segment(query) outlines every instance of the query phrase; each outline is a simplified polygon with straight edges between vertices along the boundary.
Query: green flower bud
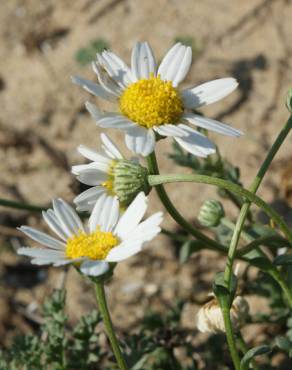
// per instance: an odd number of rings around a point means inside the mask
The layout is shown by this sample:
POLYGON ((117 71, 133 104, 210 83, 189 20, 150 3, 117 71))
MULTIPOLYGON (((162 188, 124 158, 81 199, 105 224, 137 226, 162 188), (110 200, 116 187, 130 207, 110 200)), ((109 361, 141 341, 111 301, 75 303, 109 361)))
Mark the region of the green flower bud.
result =
POLYGON ((199 213, 198 219, 200 223, 204 226, 209 227, 215 227, 219 225, 221 219, 224 217, 225 213, 222 204, 216 200, 208 200, 204 202, 204 203, 201 207, 199 213))
POLYGON ((146 195, 150 193, 151 188, 148 182, 148 170, 137 162, 126 160, 119 160, 115 165, 113 169, 113 192, 117 195, 122 206, 128 206, 136 196, 139 192, 143 191, 146 195))

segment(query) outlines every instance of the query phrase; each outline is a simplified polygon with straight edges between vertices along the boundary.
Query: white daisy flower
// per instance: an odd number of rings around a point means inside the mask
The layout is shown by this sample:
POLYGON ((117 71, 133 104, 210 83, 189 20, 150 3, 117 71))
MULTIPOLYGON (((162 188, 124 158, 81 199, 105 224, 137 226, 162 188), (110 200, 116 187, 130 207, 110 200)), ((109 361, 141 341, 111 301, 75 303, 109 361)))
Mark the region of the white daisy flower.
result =
POLYGON ((27 226, 23 226, 19 228, 26 235, 46 248, 18 248, 18 254, 32 257, 31 263, 39 265, 51 264, 55 266, 74 264, 80 266, 80 271, 86 275, 97 276, 104 274, 109 270, 110 264, 121 261, 136 254, 142 250, 144 243, 153 239, 160 231, 160 224, 162 220, 162 213, 156 213, 141 223, 147 208, 147 197, 141 191, 121 217, 119 213, 119 206, 117 198, 109 198, 104 195, 99 198, 88 221, 88 226, 84 226, 76 212, 62 199, 53 200, 53 209, 43 212, 43 217, 45 221, 59 239, 27 226))
POLYGON ((109 197, 117 197, 122 208, 127 207, 141 190, 147 195, 150 190, 147 179, 148 172, 146 168, 141 166, 137 160, 128 160, 124 158, 119 150, 106 134, 102 133, 100 136, 102 144, 102 150, 97 152, 87 147, 82 145, 78 147, 79 153, 93 162, 88 164, 72 166, 72 173, 76 175, 78 180, 82 183, 93 187, 79 194, 74 200, 78 211, 92 211, 96 202, 101 196, 105 195, 109 197))
POLYGON ((184 90, 179 90, 178 86, 184 80, 191 66, 192 54, 192 49, 180 43, 175 44, 167 53, 158 68, 152 51, 147 42, 142 43, 138 42, 133 49, 130 69, 114 52, 104 51, 97 55, 97 61, 93 63, 93 68, 97 76, 99 85, 80 77, 73 77, 73 82, 81 86, 90 93, 103 99, 116 102, 119 107, 118 112, 102 112, 94 105, 87 102, 86 107, 95 120, 98 126, 105 128, 117 128, 125 131, 125 141, 128 148, 137 154, 146 156, 153 152, 155 144, 155 133, 162 136, 171 137, 190 153, 201 157, 205 157, 215 152, 215 146, 208 138, 192 128, 186 125, 186 123, 229 136, 241 136, 241 132, 220 122, 194 114, 192 110, 218 101, 232 92, 239 85, 234 78, 223 78, 215 80, 184 90))

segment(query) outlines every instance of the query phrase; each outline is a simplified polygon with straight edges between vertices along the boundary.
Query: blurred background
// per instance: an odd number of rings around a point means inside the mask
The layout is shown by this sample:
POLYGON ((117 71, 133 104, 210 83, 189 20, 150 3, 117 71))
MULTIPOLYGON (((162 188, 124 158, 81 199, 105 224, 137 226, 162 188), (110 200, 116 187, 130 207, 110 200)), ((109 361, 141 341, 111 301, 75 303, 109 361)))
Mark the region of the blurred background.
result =
MULTIPOLYGON (((83 163, 75 148, 81 143, 96 149, 99 145, 99 130, 83 106, 88 99, 102 107, 102 103, 71 83, 70 76, 76 74, 95 81, 90 64, 97 51, 110 48, 129 63, 131 50, 136 41, 149 41, 159 62, 175 41, 182 41, 193 48, 193 66, 183 86, 191 86, 220 77, 233 76, 239 80, 239 88, 231 96, 203 110, 204 114, 230 124, 246 133, 241 139, 226 138, 215 134, 210 135, 219 147, 223 156, 240 168, 243 184, 248 186, 267 151, 288 116, 284 103, 287 91, 292 84, 292 22, 292 2, 288 0, 200 1, 150 0, 146 1, 122 0, 45 0, 1 0, 0 6, 0 198, 47 206, 53 197, 62 197, 70 203, 81 187, 70 173, 71 164, 83 163)), ((177 262, 175 248, 166 237, 161 236, 154 241, 146 252, 119 265, 108 291, 114 322, 121 333, 133 331, 149 308, 161 312, 179 298, 184 300, 181 318, 181 326, 195 342, 205 341, 206 337, 198 334, 195 323, 195 317, 200 302, 205 300, 216 272, 224 268, 225 260, 214 253, 200 252, 182 266, 177 262)), ((67 290, 67 311, 73 324, 82 313, 90 311, 95 305, 91 287, 82 281, 75 271, 32 266, 27 259, 16 256, 15 249, 26 241, 15 228, 22 224, 40 226, 40 214, 0 207, 0 344, 6 346, 15 334, 32 332, 37 327, 37 308, 55 287, 65 286, 67 290)), ((291 135, 279 153, 260 191, 265 200, 271 203, 291 222, 292 184, 291 135)), ((213 189, 197 185, 167 186, 171 198, 184 215, 195 222, 199 207, 208 196, 217 196, 213 189)), ((162 173, 191 172, 185 168, 178 167, 167 155, 172 152, 170 139, 158 142, 157 151, 162 173)), ((247 328, 245 334, 247 340, 254 345, 271 335, 268 327, 253 325, 252 331, 247 328)), ((266 300, 249 296, 252 312, 269 310, 266 300)), ((129 154, 125 147, 122 132, 106 131, 125 154, 129 154)), ((151 212, 162 208, 153 190, 151 194, 151 212)), ((164 226, 175 231, 176 225, 166 216, 164 226)), ((236 217, 236 209, 227 203, 229 214, 236 217)), ((201 357, 198 346, 198 362, 201 357)))

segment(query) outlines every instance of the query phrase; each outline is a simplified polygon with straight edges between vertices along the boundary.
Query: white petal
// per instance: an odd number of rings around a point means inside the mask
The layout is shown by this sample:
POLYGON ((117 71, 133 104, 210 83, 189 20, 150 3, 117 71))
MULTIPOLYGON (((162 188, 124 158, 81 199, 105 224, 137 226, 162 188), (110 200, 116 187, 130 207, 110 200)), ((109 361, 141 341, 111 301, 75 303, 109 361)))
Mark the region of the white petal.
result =
POLYGON ((64 243, 54 238, 47 234, 30 227, 26 226, 22 226, 18 229, 21 231, 26 235, 37 242, 43 245, 53 249, 62 250, 64 249, 65 245, 64 243))
POLYGON ((138 253, 142 250, 142 241, 136 240, 132 241, 125 241, 118 246, 110 250, 109 254, 107 255, 106 260, 108 262, 118 262, 126 259, 138 253))
POLYGON ((65 241, 67 240, 68 236, 59 223, 57 218, 54 213, 53 210, 50 209, 46 211, 41 212, 44 219, 47 224, 59 237, 65 241))
POLYGON ((146 211, 148 202, 147 198, 143 192, 140 192, 126 210, 120 219, 115 229, 114 233, 123 240, 126 238, 129 233, 135 229, 143 217, 146 211))
POLYGON ((89 228, 90 232, 94 232, 97 228, 99 226, 102 231, 110 231, 115 225, 117 221, 119 213, 119 205, 117 201, 117 197, 108 196, 107 194, 102 194, 98 199, 94 207, 89 220, 89 228))
POLYGON ((151 153, 153 152, 155 144, 155 135, 153 130, 151 129, 146 129, 146 128, 135 125, 134 127, 126 131, 125 137, 125 141, 128 148, 132 151, 137 154, 141 154, 143 156, 147 156, 151 153))
POLYGON ((130 70, 126 64, 116 55, 112 52, 108 51, 103 51, 102 54, 98 54, 97 57, 100 64, 104 67, 111 78, 115 80, 118 85, 123 88, 124 88, 131 83, 135 81, 134 80, 130 70))
POLYGON ((54 199, 53 202, 53 207, 55 214, 59 221, 62 227, 70 237, 75 234, 78 233, 78 229, 76 226, 75 222, 72 221, 72 218, 67 209, 65 208, 63 203, 61 199, 54 199))
POLYGON ((60 259, 65 257, 65 253, 63 251, 59 251, 43 248, 30 248, 22 247, 24 248, 20 248, 17 250, 17 254, 22 255, 24 255, 30 257, 46 259, 50 261, 52 261, 60 259))
POLYGON ((109 164, 107 164, 99 162, 92 162, 92 163, 81 165, 76 165, 71 167, 71 171, 73 174, 78 176, 79 175, 83 172, 90 171, 90 170, 94 171, 102 172, 106 174, 108 173, 109 169, 109 164))
POLYGON ((191 65, 192 55, 192 51, 190 47, 183 46, 182 45, 180 49, 177 53, 170 64, 166 72, 164 79, 170 81, 172 81, 172 85, 175 87, 179 85, 179 83, 183 81, 189 70, 191 65))
POLYGON ((111 101, 115 100, 115 96, 104 90, 104 88, 99 85, 81 77, 77 76, 72 76, 74 77, 71 77, 73 83, 80 86, 90 93, 105 100, 111 101))
POLYGON ((134 123, 125 117, 119 114, 113 113, 107 113, 105 114, 100 111, 95 105, 90 103, 91 102, 86 102, 85 104, 86 108, 94 119, 96 121, 97 125, 103 128, 110 128, 127 129, 131 127, 135 126, 134 123))
POLYGON ((117 97, 119 97, 120 96, 122 92, 121 88, 117 85, 115 81, 111 79, 107 72, 98 64, 100 63, 92 62, 92 67, 95 73, 97 74, 98 80, 101 86, 107 91, 111 94, 117 97))
POLYGON ((187 151, 191 153, 200 157, 205 157, 211 154, 215 153, 216 150, 214 145, 207 137, 183 124, 178 125, 190 134, 188 136, 180 137, 176 137, 174 138, 177 142, 180 145, 187 151))
POLYGON ((123 159, 123 157, 122 155, 115 144, 114 144, 106 134, 102 133, 101 132, 100 138, 101 136, 101 140, 105 148, 104 149, 105 151, 110 153, 111 154, 111 158, 116 159, 123 159))
POLYGON ((115 128, 125 130, 123 129, 128 129, 135 126, 133 122, 125 117, 121 115, 117 114, 113 115, 115 116, 109 117, 105 117, 96 122, 98 125, 99 126, 103 128, 115 128))
POLYGON ((110 164, 110 159, 109 159, 103 155, 83 145, 80 145, 77 150, 78 150, 78 152, 86 158, 92 161, 96 162, 100 162, 106 164, 110 164))
POLYGON ((144 221, 139 224, 127 237, 127 241, 131 241, 137 239, 143 242, 145 242, 153 239, 161 230, 162 229, 158 226, 162 223, 163 216, 162 212, 159 212, 154 214, 144 221))
POLYGON ((168 136, 172 137, 176 136, 179 137, 188 135, 186 132, 177 125, 169 124, 163 124, 165 125, 155 126, 153 128, 156 132, 162 136, 168 136))
POLYGON ((165 79, 169 66, 171 65, 174 58, 177 53, 183 45, 179 42, 178 42, 167 52, 162 61, 158 69, 158 70, 157 74, 161 76, 162 79, 165 79))
POLYGON ((88 170, 83 170, 77 177, 80 182, 89 186, 94 186, 99 185, 104 182, 107 181, 108 177, 107 173, 94 169, 86 169, 88 170))
POLYGON ((138 41, 134 47, 132 53, 131 63, 132 69, 132 73, 136 80, 143 79, 148 79, 151 73, 155 76, 156 69, 156 65, 154 56, 153 52, 151 48, 147 42, 142 43, 138 41))
POLYGON ((185 113, 183 116, 184 120, 185 119, 192 124, 193 124, 199 127, 219 133, 225 135, 230 136, 237 137, 243 134, 240 130, 235 129, 227 125, 215 120, 200 116, 195 114, 189 113, 185 113))
POLYGON ((119 216, 119 202, 117 197, 110 197, 108 196, 103 208, 102 216, 101 216, 103 220, 102 221, 100 225, 102 231, 112 231, 112 230, 115 226, 118 220, 119 216))
POLYGON ((71 224, 73 226, 74 230, 80 231, 84 231, 84 228, 82 222, 79 217, 78 215, 72 207, 67 203, 64 200, 60 199, 64 208, 65 209, 71 224))
POLYGON ((182 82, 189 70, 191 65, 192 55, 192 51, 191 47, 185 46, 179 43, 172 47, 163 60, 159 68, 158 72, 163 80, 171 81, 174 87, 178 86, 180 82, 182 82))
POLYGON ((87 260, 81 264, 80 269, 83 274, 91 276, 99 276, 105 274, 109 269, 109 265, 107 262, 98 260, 87 260))
POLYGON ((83 258, 77 258, 73 259, 67 258, 63 258, 65 259, 61 259, 56 262, 53 263, 53 266, 57 267, 75 263, 80 262, 85 259, 83 258))
POLYGON ((200 106, 210 104, 218 101, 222 99, 236 89, 238 82, 233 78, 221 78, 197 86, 190 89, 187 89, 181 92, 182 97, 185 108, 192 109, 196 108, 200 106))
POLYGON ((85 202, 96 201, 100 195, 104 193, 106 191, 103 187, 97 186, 86 190, 80 194, 76 197, 75 196, 74 203, 76 204, 80 204, 78 203, 85 202))
POLYGON ((46 259, 40 258, 34 258, 30 260, 30 263, 36 265, 42 266, 43 265, 53 265, 53 264, 55 260, 46 259))

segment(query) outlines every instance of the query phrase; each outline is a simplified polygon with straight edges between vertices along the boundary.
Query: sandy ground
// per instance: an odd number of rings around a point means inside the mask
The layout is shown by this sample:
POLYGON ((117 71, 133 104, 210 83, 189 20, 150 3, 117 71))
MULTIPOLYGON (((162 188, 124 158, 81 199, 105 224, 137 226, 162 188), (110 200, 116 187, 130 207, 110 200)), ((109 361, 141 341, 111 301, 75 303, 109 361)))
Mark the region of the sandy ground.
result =
MULTIPOLYGON (((67 0, 5 0, 0 2, 0 174, 0 197, 46 205, 53 197, 60 196, 70 201, 79 188, 69 170, 71 165, 83 162, 76 151, 76 146, 82 143, 96 148, 99 143, 99 131, 84 109, 84 102, 90 95, 70 83, 70 76, 76 74, 95 79, 89 64, 82 67, 76 62, 75 53, 96 38, 104 39, 116 53, 129 62, 131 49, 136 40, 150 41, 159 61, 177 37, 192 37, 197 50, 191 70, 184 84, 189 86, 220 77, 231 76, 238 78, 240 86, 236 92, 221 102, 204 109, 205 114, 231 124, 245 132, 245 136, 238 140, 212 135, 225 157, 240 167, 244 184, 248 185, 275 136, 287 118, 287 112, 283 103, 288 87, 292 85, 291 62, 292 5, 290 0, 200 1, 150 0, 146 1, 122 0, 105 1, 83 0, 74 2, 67 0)), ((134 327, 149 306, 163 308, 179 296, 191 302, 186 306, 184 325, 195 330, 196 300, 206 298, 214 273, 224 268, 224 260, 211 253, 201 253, 181 268, 174 258, 173 251, 165 237, 158 237, 145 254, 118 266, 115 277, 108 288, 110 304, 113 308, 115 322, 121 330, 134 327)), ((63 273, 54 269, 35 269, 5 248, 9 244, 17 247, 19 238, 13 227, 23 223, 39 224, 39 216, 0 208, 0 232, 3 243, 0 266, 2 291, 0 295, 0 338, 9 338, 13 332, 31 330, 20 312, 31 301, 41 303, 48 293, 63 282, 63 273)), ((290 136, 274 163, 260 192, 268 202, 273 202, 290 222, 291 214, 289 207, 291 141, 290 136)), ((195 219, 202 200, 215 192, 204 186, 182 185, 168 187, 172 199, 186 217, 195 219)), ((83 312, 90 310, 94 303, 90 287, 81 283, 75 271, 69 271, 66 281, 69 299, 68 310, 73 321, 83 312)), ((170 141, 166 140, 158 144, 158 156, 162 172, 187 171, 177 167, 166 156, 171 151, 170 141)), ((121 133, 108 131, 127 154, 121 133)), ((162 208, 153 192, 151 196, 151 212, 162 208)), ((174 224, 167 216, 163 225, 174 229, 174 224)), ((231 215, 236 213, 230 208, 231 215)))

